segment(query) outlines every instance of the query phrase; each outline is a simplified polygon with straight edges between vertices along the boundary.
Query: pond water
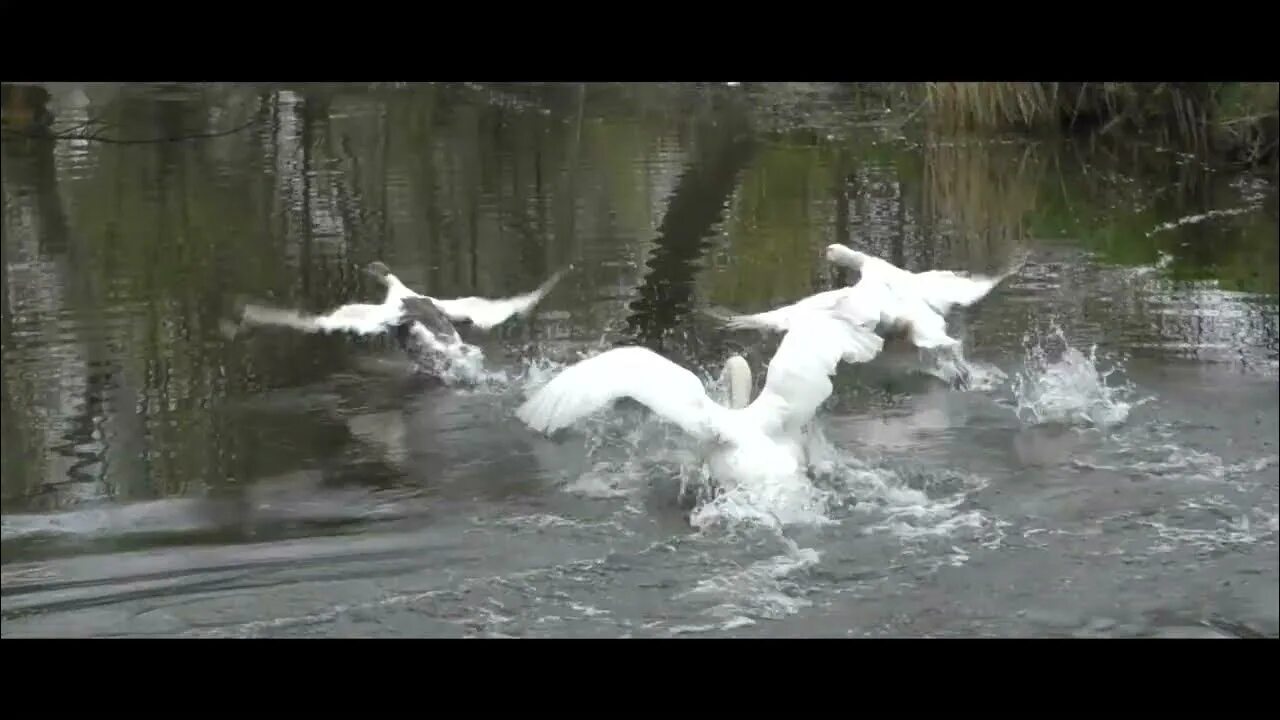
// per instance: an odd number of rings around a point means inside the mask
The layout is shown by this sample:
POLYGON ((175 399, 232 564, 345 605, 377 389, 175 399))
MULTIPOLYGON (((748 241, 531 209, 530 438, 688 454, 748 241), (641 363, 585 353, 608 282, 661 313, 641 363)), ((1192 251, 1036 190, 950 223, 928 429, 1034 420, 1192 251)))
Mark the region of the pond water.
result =
POLYGON ((913 122, 914 105, 874 88, 803 84, 681 85, 132 86, 55 84, 4 87, 3 247, 3 636, 1277 636, 1278 558, 1278 214, 1275 176, 1216 170, 1173 150, 1137 141, 933 135, 913 122), (848 281, 822 260, 832 241, 869 251, 910 269, 996 270, 1023 254, 1027 264, 983 301, 948 318, 979 380, 962 391, 931 377, 914 352, 893 345, 872 363, 840 368, 834 396, 818 414, 826 466, 805 512, 775 522, 775 507, 722 504, 691 506, 681 488, 695 470, 696 448, 670 426, 628 404, 551 439, 534 434, 512 415, 529 390, 581 355, 638 342, 713 379, 728 352, 741 350, 759 374, 778 340, 722 327, 703 310, 760 311, 848 281), (413 289, 445 297, 526 293, 560 268, 573 267, 532 316, 467 338, 483 346, 493 380, 473 388, 427 383, 391 339, 307 334, 276 327, 226 332, 245 298, 315 312, 382 295, 362 266, 381 259, 413 289), (36 128, 51 127, 62 139, 33 139, 36 128))

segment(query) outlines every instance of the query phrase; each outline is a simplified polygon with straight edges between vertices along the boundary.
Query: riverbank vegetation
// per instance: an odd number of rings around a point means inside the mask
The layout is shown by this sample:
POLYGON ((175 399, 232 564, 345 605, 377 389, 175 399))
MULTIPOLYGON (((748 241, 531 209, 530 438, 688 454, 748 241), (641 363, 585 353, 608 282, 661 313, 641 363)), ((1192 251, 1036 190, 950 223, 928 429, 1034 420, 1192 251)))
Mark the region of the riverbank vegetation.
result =
POLYGON ((1160 143, 1235 165, 1276 167, 1280 92, 1278 83, 1205 82, 1185 83, 1112 83, 938 82, 923 84, 926 121, 936 129, 990 131, 1093 131, 1103 135, 1140 135, 1160 143))

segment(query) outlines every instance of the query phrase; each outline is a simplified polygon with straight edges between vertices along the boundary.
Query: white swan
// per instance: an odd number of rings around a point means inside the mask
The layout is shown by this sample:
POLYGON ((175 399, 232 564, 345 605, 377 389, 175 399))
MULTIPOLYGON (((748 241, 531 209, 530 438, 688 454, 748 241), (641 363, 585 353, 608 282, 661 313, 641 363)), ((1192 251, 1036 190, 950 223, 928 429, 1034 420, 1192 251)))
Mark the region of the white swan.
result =
POLYGON ((779 332, 787 331, 793 317, 814 311, 839 307, 848 320, 867 330, 872 330, 885 337, 902 335, 912 344, 921 349, 940 352, 948 375, 962 386, 968 385, 969 371, 961 356, 961 342, 947 333, 945 314, 957 305, 969 306, 981 299, 1021 265, 998 276, 970 276, 953 271, 938 270, 915 273, 900 268, 878 257, 837 244, 826 247, 826 257, 830 262, 860 271, 860 280, 852 286, 817 293, 792 304, 762 313, 719 316, 728 328, 747 328, 779 332))
POLYGON ((381 261, 374 261, 367 269, 387 286, 386 304, 408 297, 424 298, 437 306, 453 323, 468 323, 476 327, 488 330, 504 322, 513 316, 527 314, 555 287, 568 269, 558 271, 533 291, 507 298, 492 299, 472 296, 453 299, 441 299, 417 293, 406 286, 381 261))
POLYGON ((241 308, 240 325, 272 325, 292 328, 305 332, 349 332, 365 336, 393 332, 405 349, 415 340, 420 349, 430 351, 424 360, 443 361, 447 366, 464 360, 472 364, 480 361, 480 349, 462 340, 454 324, 468 324, 488 330, 516 315, 527 315, 562 278, 566 270, 558 271, 533 291, 512 297, 495 299, 472 297, 442 300, 421 294, 409 288, 380 261, 374 261, 364 269, 387 287, 386 295, 382 304, 352 303, 341 306, 326 314, 318 315, 248 303, 241 308))
POLYGON ((802 471, 806 460, 800 433, 834 389, 830 379, 840 362, 867 362, 883 348, 883 338, 848 320, 838 302, 834 310, 795 314, 788 319, 788 329, 768 366, 764 389, 750 404, 751 371, 742 356, 732 356, 724 367, 729 381, 729 408, 712 401, 697 376, 646 348, 633 346, 615 348, 571 366, 533 393, 515 414, 535 431, 551 434, 626 396, 640 402, 696 439, 713 446, 708 461, 713 478, 720 481, 763 480, 790 477, 802 471))

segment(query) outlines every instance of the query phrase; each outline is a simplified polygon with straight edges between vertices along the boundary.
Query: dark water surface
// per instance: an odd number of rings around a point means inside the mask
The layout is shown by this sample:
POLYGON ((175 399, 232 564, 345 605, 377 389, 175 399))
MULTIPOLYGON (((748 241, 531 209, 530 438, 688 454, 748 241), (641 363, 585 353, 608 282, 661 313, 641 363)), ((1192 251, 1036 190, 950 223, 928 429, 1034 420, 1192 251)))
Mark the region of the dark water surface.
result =
POLYGON ((752 85, 477 86, 5 86, 3 157, 3 635, 782 636, 1274 636, 1278 634, 1278 229, 1276 177, 1210 169, 1194 158, 1148 144, 937 136, 904 122, 915 107, 863 87, 752 85), (680 483, 693 448, 663 424, 626 406, 554 441, 532 434, 511 415, 528 388, 583 352, 635 341, 714 376, 728 351, 742 349, 759 373, 777 340, 720 329, 702 309, 763 310, 837 283, 820 250, 841 241, 908 267, 994 271, 1026 251, 1025 270, 950 323, 981 372, 976 388, 957 392, 927 374, 913 353, 895 348, 867 366, 843 368, 821 422, 832 472, 817 483, 822 503, 780 529, 751 519, 777 508, 715 508, 709 525, 692 528, 680 483), (472 335, 504 380, 465 390, 421 381, 391 341, 259 328, 232 336, 224 326, 245 297, 313 311, 381 295, 361 266, 381 258, 413 288, 441 297, 524 293, 566 264, 575 268, 530 318, 472 335))

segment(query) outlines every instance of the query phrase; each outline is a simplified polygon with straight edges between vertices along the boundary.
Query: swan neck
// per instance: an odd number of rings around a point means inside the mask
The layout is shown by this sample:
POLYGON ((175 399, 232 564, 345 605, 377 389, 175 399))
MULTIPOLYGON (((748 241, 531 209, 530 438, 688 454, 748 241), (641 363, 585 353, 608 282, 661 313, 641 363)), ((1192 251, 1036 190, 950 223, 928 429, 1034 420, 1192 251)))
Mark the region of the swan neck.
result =
POLYGON ((385 280, 389 299, 402 297, 416 294, 408 289, 395 275, 387 274, 385 280))
POLYGON ((727 360, 724 370, 727 382, 729 407, 733 409, 743 409, 749 404, 752 384, 751 372, 746 360, 739 355, 733 355, 727 360))

